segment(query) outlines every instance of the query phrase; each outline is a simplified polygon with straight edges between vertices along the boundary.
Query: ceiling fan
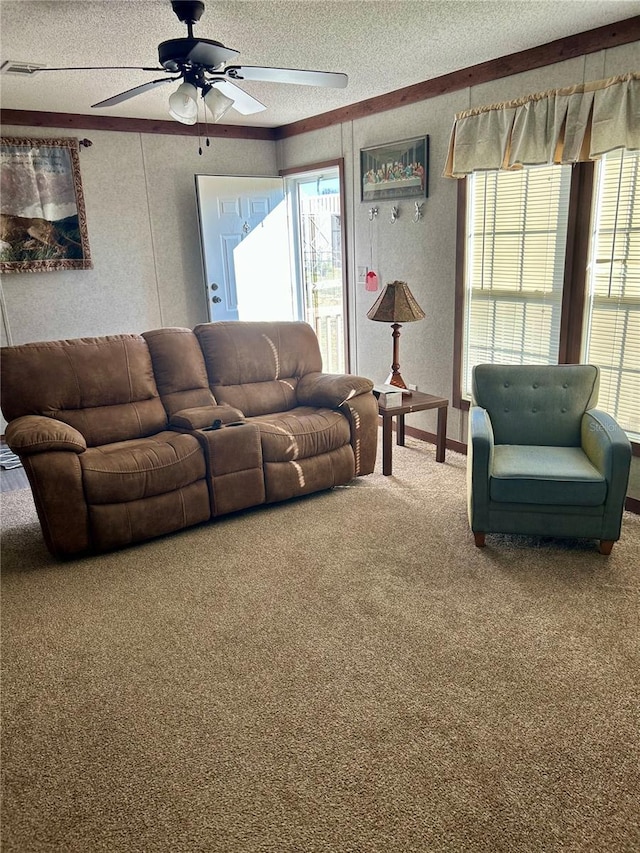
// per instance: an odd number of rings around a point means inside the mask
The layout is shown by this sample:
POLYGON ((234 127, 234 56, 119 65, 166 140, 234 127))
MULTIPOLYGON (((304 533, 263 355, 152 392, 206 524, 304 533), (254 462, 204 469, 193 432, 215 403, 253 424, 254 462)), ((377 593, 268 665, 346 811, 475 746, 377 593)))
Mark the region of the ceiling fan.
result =
POLYGON ((144 71, 163 71, 170 75, 149 81, 92 105, 92 109, 110 107, 169 82, 182 81, 169 98, 169 113, 176 120, 189 125, 195 124, 198 117, 198 93, 200 92, 214 122, 219 121, 231 107, 245 116, 267 109, 265 105, 236 85, 235 81, 249 80, 341 88, 347 86, 348 76, 342 73, 229 64, 240 52, 227 47, 218 41, 194 37, 193 27, 201 18, 206 4, 200 0, 172 0, 173 11, 181 22, 187 25, 188 36, 162 42, 158 45, 159 67, 110 66, 94 67, 42 68, 38 71, 91 70, 118 70, 122 68, 144 71))

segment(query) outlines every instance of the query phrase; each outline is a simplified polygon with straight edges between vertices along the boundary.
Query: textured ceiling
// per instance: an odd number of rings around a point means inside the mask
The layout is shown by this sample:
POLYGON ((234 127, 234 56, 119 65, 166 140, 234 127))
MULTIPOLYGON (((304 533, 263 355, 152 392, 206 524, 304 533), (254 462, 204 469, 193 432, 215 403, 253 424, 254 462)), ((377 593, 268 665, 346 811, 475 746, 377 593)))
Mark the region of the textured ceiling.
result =
MULTIPOLYGON (((209 0, 194 35, 215 40, 240 51, 239 63, 346 72, 350 83, 342 90, 269 83, 242 83, 243 87, 269 107, 263 112, 245 117, 232 110, 222 120, 227 124, 278 126, 347 105, 479 63, 637 15, 639 2, 569 0, 509 2, 450 0, 443 2, 404 0, 343 0, 334 3, 309 0, 209 0)), ((112 65, 157 66, 157 44, 163 40, 186 37, 186 27, 178 21, 167 0, 0 0, 0 59, 55 65, 112 65)), ((167 99, 174 86, 164 86, 107 109, 92 111, 91 104, 158 77, 157 73, 126 70, 42 73, 27 79, 0 74, 0 97, 4 108, 158 119, 167 119, 167 99)))

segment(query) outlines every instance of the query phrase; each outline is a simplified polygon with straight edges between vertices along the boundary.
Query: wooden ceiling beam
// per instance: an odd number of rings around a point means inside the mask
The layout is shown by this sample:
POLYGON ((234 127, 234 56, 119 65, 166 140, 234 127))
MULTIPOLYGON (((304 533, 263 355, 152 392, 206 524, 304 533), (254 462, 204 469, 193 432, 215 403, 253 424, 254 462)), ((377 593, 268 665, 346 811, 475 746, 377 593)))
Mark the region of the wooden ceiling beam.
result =
POLYGON ((179 135, 193 137, 199 137, 269 140, 273 141, 276 137, 274 128, 264 127, 208 124, 204 134, 202 124, 199 133, 197 125, 190 126, 171 120, 155 120, 119 117, 24 110, 2 109, 0 113, 0 124, 7 125, 39 127, 49 127, 90 130, 99 130, 125 132, 179 135))
POLYGON ((473 86, 560 62, 576 57, 640 40, 640 15, 621 21, 482 63, 341 108, 276 128, 277 138, 281 139, 342 123, 372 116, 378 113, 405 106, 473 86))

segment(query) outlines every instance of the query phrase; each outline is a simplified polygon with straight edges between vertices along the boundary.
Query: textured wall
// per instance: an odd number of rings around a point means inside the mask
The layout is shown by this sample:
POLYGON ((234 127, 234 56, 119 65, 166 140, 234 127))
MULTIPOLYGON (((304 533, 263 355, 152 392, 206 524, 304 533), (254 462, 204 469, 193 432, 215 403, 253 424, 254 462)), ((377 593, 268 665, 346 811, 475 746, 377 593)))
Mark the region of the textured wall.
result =
MULTIPOLYGON (((271 142, 214 139, 199 157, 197 138, 191 137, 94 131, 77 133, 92 139, 93 147, 80 149, 81 169, 94 270, 25 274, 2 275, 2 342, 17 344, 29 341, 142 331, 162 326, 192 326, 207 319, 199 236, 194 174, 199 173, 276 175, 275 144, 271 142)), ((3 136, 60 137, 76 135, 67 129, 11 127, 3 127, 3 136)))
MULTIPOLYGON (((400 343, 400 361, 403 377, 426 392, 451 397, 453 382, 453 357, 457 182, 442 176, 454 114, 469 107, 498 102, 549 89, 637 70, 638 42, 570 60, 350 122, 282 140, 278 144, 278 167, 291 168, 333 157, 344 157, 347 200, 348 245, 352 340, 355 357, 352 368, 381 382, 389 372, 392 345, 390 327, 369 321, 365 314, 377 295, 367 292, 357 280, 357 266, 374 266, 382 283, 394 279, 406 280, 427 316, 423 321, 403 326, 400 343), (360 202, 359 171, 359 152, 361 148, 427 134, 430 138, 429 196, 424 203, 424 218, 417 224, 412 221, 413 201, 399 199, 400 217, 394 225, 390 222, 391 201, 377 203, 379 215, 371 224, 368 218, 369 203, 360 202)), ((450 408, 448 436, 466 442, 466 415, 450 408)), ((436 413, 424 412, 410 416, 409 422, 419 428, 435 432, 436 413)))

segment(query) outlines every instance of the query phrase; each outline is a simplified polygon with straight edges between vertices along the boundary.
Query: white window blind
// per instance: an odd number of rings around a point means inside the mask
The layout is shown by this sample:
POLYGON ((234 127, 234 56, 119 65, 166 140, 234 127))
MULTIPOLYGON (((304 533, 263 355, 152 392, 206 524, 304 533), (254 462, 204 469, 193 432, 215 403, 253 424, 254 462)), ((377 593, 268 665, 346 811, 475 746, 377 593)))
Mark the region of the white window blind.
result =
POLYGON ((588 294, 583 341, 583 361, 599 365, 601 372, 598 407, 610 413, 633 438, 640 438, 640 153, 636 151, 615 151, 604 156, 597 165, 588 272, 588 294))
POLYGON ((560 325, 571 176, 571 165, 549 165, 523 168, 518 171, 491 171, 474 173, 468 178, 467 231, 465 278, 465 310, 463 354, 463 397, 471 398, 471 370, 477 363, 558 363, 560 325))

